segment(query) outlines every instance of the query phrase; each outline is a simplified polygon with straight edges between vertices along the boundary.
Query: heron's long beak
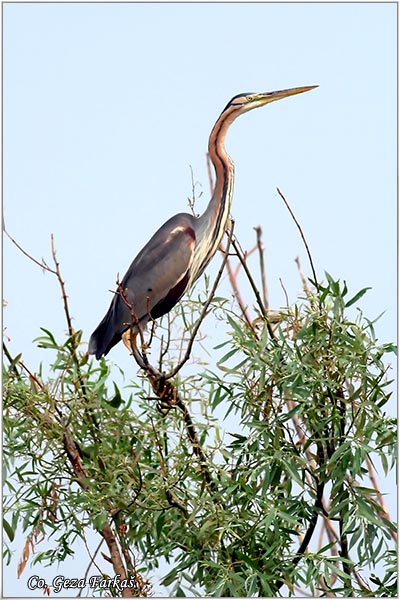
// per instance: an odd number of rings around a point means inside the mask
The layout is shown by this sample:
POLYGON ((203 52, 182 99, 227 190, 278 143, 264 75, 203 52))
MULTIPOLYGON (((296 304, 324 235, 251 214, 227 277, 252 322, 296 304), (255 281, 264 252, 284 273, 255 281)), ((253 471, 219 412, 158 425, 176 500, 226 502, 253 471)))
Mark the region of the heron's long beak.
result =
POLYGON ((258 100, 263 104, 265 104, 288 97, 294 95, 309 91, 318 87, 316 84, 312 86, 306 86, 277 91, 265 93, 258 94, 258 100))

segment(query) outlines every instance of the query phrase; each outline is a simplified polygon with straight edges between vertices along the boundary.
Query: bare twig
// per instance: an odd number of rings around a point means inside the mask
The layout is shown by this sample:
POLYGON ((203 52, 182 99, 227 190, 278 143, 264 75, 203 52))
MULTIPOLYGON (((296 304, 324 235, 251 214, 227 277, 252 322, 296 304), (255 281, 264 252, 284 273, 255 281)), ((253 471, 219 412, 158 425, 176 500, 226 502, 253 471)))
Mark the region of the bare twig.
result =
MULTIPOLYGON (((89 563, 85 571, 83 579, 86 580, 93 564, 101 575, 102 573, 101 568, 96 564, 95 560, 98 553, 104 541, 104 536, 100 541, 93 554, 90 551, 89 547, 85 538, 83 538, 84 543, 88 554, 90 559, 89 563)), ((79 593, 78 591, 77 597, 81 597, 84 588, 80 588, 79 593)))
POLYGON ((268 310, 269 306, 267 285, 265 269, 264 254, 264 246, 262 240, 262 230, 260 226, 254 228, 256 232, 257 238, 257 246, 259 254, 260 265, 261 285, 262 283, 263 299, 264 305, 266 310, 268 310))
POLYGON ((297 227, 304 244, 309 260, 311 269, 313 274, 315 287, 318 287, 318 283, 313 261, 311 253, 309 247, 302 229, 289 204, 279 188, 276 189, 278 193, 282 199, 297 227))
POLYGON ((196 181, 195 183, 194 178, 193 169, 191 165, 190 166, 191 177, 192 193, 192 198, 188 199, 190 209, 191 209, 193 216, 197 217, 198 215, 196 214, 194 209, 196 201, 196 181))
POLYGON ((52 255, 55 266, 55 271, 52 272, 57 276, 61 289, 64 309, 67 322, 69 336, 73 339, 74 348, 76 348, 76 342, 74 334, 75 334, 72 324, 72 321, 69 309, 67 296, 65 288, 65 283, 61 275, 59 264, 56 254, 54 235, 51 233, 51 247, 52 255))
POLYGON ((242 252, 235 238, 232 241, 232 245, 235 250, 236 254, 238 257, 250 284, 263 317, 267 320, 267 315, 266 310, 261 298, 259 291, 253 278, 247 265, 246 258, 242 252))
MULTIPOLYGON (((73 328, 71 315, 69 310, 68 297, 66 292, 65 283, 62 277, 59 264, 56 253, 54 235, 51 233, 51 249, 53 261, 55 265, 55 271, 52 271, 56 276, 60 286, 62 295, 65 317, 66 317, 68 332, 71 342, 71 355, 77 374, 77 381, 73 381, 74 386, 77 393, 83 401, 87 402, 87 392, 84 378, 82 374, 79 357, 77 352, 79 344, 77 334, 73 328)), ((90 421, 93 423, 95 430, 99 431, 99 427, 95 415, 90 407, 86 407, 85 411, 90 421)))
MULTIPOLYGON (((248 313, 248 311, 241 294, 238 284, 237 279, 238 269, 233 270, 230 259, 228 258, 226 262, 226 268, 229 280, 235 297, 243 316, 245 319, 249 327, 253 328, 252 321, 248 313)), ((226 250, 222 244, 220 244, 220 250, 224 255, 228 255, 227 254, 226 250)), ((239 262, 239 268, 242 266, 239 262)))
MULTIPOLYGON (((232 245, 234 248, 247 277, 256 299, 256 301, 260 309, 262 316, 266 323, 267 328, 270 336, 272 340, 275 340, 275 336, 268 313, 265 307, 261 298, 260 293, 255 282, 247 265, 246 256, 242 252, 238 244, 234 238, 232 241, 232 245)), ((252 326, 253 332, 254 330, 253 324, 252 326)))
POLYGON ((309 293, 309 289, 307 283, 304 273, 302 269, 299 257, 296 257, 295 260, 296 266, 297 266, 300 277, 304 291, 308 294, 309 293))
POLYGON ((283 292, 285 296, 286 304, 289 308, 289 299, 288 294, 283 282, 282 278, 279 278, 279 281, 283 291, 283 292))
POLYGON ((47 265, 43 258, 42 257, 42 262, 41 262, 36 259, 26 251, 20 245, 7 231, 4 227, 4 231, 7 236, 11 241, 26 257, 37 265, 43 270, 51 273, 55 275, 56 275, 56 272, 47 265))

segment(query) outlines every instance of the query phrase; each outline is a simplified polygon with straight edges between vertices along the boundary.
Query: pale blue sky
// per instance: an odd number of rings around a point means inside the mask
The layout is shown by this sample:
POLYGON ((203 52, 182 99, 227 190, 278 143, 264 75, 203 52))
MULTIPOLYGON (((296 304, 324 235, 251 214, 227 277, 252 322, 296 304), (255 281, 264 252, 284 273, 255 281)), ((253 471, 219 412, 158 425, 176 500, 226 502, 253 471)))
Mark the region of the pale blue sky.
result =
MULTIPOLYGON (((304 270, 309 273, 305 252, 297 231, 275 190, 279 185, 303 227, 320 277, 324 270, 347 281, 352 293, 367 285, 373 287, 361 303, 370 319, 386 311, 376 327, 381 342, 396 339, 396 222, 397 166, 396 145, 397 7, 396 3, 132 4, 3 4, 3 170, 4 217, 7 229, 31 255, 50 261, 50 233, 54 234, 76 328, 83 329, 86 341, 108 307, 117 272, 123 274, 140 248, 169 216, 187 209, 187 197, 191 195, 190 164, 204 191, 195 208, 202 212, 209 196, 205 156, 209 131, 230 97, 244 91, 265 91, 318 83, 318 90, 272 104, 241 117, 230 130, 226 145, 237 167, 232 213, 236 222, 235 231, 244 248, 254 245, 254 225, 263 226, 271 307, 278 308, 286 303, 279 278, 283 281, 292 303, 301 289, 294 259, 299 254, 304 270)), ((24 360, 34 369, 48 357, 31 344, 43 325, 61 338, 65 331, 60 293, 55 278, 44 274, 4 239, 4 323, 11 353, 23 352, 24 360)), ((7 577, 6 595, 27 594, 26 577, 13 581, 19 553, 7 577)), ((133 369, 125 349, 119 344, 109 356, 126 370, 133 369)), ((220 264, 216 258, 208 270, 213 275, 220 264)))

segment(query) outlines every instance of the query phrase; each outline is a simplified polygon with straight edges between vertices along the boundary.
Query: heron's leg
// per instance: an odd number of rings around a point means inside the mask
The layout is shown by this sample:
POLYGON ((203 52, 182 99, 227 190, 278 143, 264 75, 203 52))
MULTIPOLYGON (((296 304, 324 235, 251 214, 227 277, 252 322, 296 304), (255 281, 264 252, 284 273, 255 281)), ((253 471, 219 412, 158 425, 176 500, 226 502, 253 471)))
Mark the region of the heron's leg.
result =
POLYGON ((131 354, 135 351, 137 352, 138 350, 136 342, 137 335, 137 331, 135 334, 131 329, 127 329, 122 335, 122 340, 124 344, 128 349, 131 354))

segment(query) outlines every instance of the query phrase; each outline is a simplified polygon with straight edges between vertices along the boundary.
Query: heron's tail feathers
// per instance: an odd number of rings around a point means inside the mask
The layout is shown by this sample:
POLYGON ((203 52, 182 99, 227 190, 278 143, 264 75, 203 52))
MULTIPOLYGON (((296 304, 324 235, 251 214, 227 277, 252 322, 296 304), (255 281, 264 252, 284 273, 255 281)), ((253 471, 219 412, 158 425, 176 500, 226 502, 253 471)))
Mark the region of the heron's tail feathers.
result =
POLYGON ((121 332, 119 328, 116 329, 114 323, 114 315, 112 310, 109 310, 98 326, 92 334, 89 342, 89 346, 88 350, 89 354, 94 354, 98 360, 103 356, 107 355, 111 348, 121 340, 121 336, 123 332, 127 327, 123 328, 121 332))

